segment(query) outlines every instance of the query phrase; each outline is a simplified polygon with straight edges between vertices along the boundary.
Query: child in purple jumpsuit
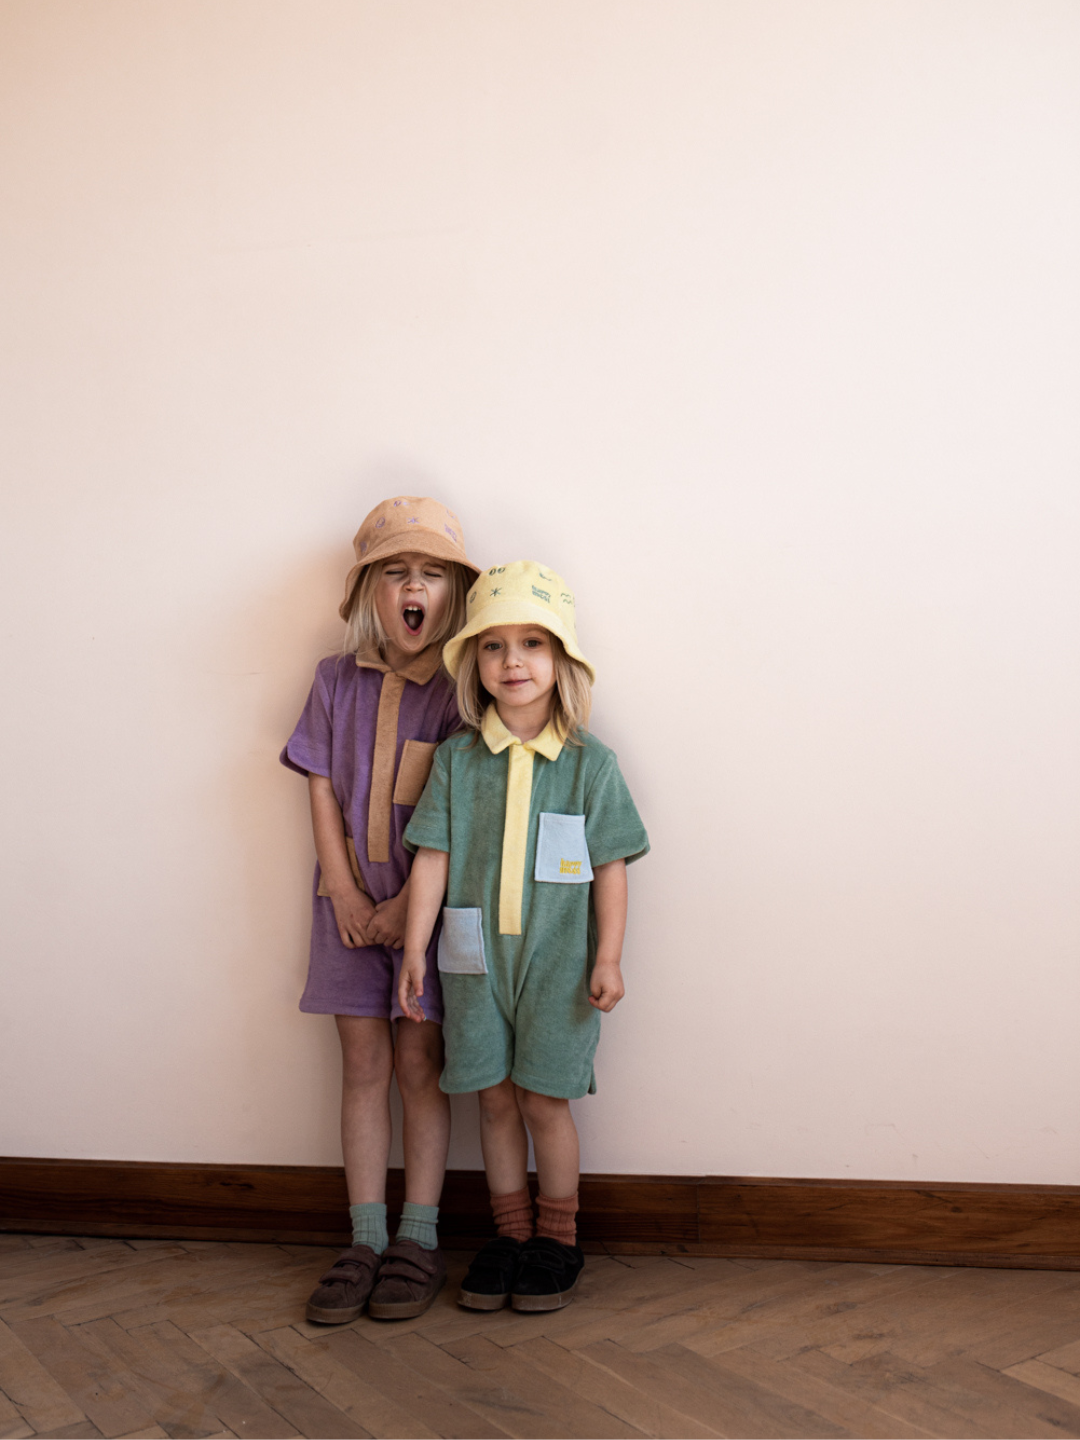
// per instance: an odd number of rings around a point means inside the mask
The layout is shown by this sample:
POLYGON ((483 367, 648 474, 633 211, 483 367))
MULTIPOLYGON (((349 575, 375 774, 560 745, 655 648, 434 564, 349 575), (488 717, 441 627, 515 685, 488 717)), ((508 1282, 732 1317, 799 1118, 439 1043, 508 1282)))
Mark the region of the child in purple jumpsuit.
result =
POLYGON ((310 967, 300 1009, 335 1016, 343 1053, 342 1140, 354 1241, 322 1278, 307 1304, 308 1319, 329 1324, 351 1321, 367 1307, 374 1318, 404 1318, 424 1313, 445 1281, 445 1265, 438 1247, 436 1223, 449 1141, 449 1102, 438 1086, 443 1063, 442 1006, 433 942, 429 949, 423 1024, 399 1027, 398 991, 412 858, 401 838, 423 790, 437 745, 460 727, 452 684, 441 667, 442 645, 464 622, 465 595, 479 572, 467 558, 458 519, 436 500, 405 496, 384 501, 365 519, 353 542, 357 562, 349 574, 341 613, 348 625, 343 655, 322 660, 300 720, 281 755, 282 763, 308 778, 316 851, 310 967), (385 1193, 391 1130, 388 1089, 395 1074, 403 1105, 406 1196, 396 1240, 388 1245, 385 1193))

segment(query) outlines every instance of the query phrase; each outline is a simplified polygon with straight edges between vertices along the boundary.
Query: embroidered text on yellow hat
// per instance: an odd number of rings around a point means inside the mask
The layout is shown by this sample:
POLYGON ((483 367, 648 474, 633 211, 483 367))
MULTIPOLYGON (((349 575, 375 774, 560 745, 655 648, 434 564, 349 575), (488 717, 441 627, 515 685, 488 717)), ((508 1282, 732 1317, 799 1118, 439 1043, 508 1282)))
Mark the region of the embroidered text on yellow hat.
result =
POLYGON ((586 667, 591 680, 595 681, 595 671, 577 644, 574 596, 560 576, 549 568, 533 561, 517 561, 483 571, 467 596, 466 625, 443 648, 443 662, 450 675, 456 678, 462 646, 468 639, 494 626, 524 624, 540 625, 559 638, 568 654, 586 667))

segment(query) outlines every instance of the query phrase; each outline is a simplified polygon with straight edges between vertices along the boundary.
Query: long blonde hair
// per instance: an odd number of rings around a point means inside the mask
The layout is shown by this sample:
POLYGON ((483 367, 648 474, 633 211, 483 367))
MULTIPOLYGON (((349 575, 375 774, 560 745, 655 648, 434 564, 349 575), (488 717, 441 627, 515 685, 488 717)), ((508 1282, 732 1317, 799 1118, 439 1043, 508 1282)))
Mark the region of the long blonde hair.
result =
MULTIPOLYGON (((592 698, 589 671, 582 663, 568 655, 559 637, 549 631, 553 652, 555 683, 552 718, 566 745, 582 745, 581 734, 587 732, 592 698)), ((471 637, 461 647, 456 685, 457 707, 465 726, 479 732, 485 711, 493 699, 482 685, 478 662, 478 646, 481 635, 471 637)))
MULTIPOLYGON (((391 556, 367 565, 353 591, 342 649, 343 655, 376 651, 385 658, 386 633, 379 616, 376 601, 376 590, 385 566, 397 557, 391 556)), ((466 595, 472 579, 468 571, 457 562, 439 560, 445 565, 448 584, 447 602, 441 622, 428 643, 442 645, 464 625, 466 616, 466 595)))

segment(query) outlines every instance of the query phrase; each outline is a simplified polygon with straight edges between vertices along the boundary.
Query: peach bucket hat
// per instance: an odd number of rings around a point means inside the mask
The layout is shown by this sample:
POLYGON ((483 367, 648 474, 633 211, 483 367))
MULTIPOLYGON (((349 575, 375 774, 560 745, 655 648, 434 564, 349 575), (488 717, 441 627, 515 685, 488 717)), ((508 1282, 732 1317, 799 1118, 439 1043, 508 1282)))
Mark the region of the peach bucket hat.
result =
POLYGON ((384 501, 377 505, 363 521, 353 541, 356 562, 347 575, 344 599, 340 607, 341 617, 347 620, 359 579, 365 566, 405 552, 416 552, 461 565, 469 572, 469 584, 474 583, 481 570, 466 555, 460 521, 440 502, 429 497, 399 496, 384 501))

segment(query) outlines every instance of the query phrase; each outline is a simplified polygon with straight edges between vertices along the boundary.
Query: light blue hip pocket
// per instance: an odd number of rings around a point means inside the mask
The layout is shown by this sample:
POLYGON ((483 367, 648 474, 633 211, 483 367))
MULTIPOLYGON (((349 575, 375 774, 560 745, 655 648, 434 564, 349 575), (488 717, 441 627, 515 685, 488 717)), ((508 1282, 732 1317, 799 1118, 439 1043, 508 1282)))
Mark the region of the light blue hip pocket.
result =
POLYGON ((480 908, 456 908, 444 907, 442 913, 443 922, 438 945, 437 965, 440 972, 455 974, 487 974, 482 929, 482 912, 480 908))
POLYGON ((594 879, 585 834, 585 816, 581 815, 540 812, 534 877, 536 881, 570 884, 587 883, 594 879))

